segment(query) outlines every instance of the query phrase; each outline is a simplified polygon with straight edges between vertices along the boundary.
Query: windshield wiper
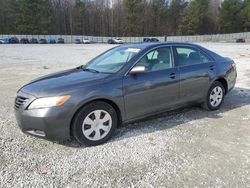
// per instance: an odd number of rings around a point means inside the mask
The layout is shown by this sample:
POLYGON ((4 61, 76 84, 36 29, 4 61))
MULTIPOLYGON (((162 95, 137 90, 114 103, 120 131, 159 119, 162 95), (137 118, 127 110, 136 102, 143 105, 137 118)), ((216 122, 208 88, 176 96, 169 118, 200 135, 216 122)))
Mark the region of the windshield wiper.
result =
POLYGON ((86 68, 82 68, 84 72, 85 71, 96 73, 100 73, 100 72, 94 69, 86 68))

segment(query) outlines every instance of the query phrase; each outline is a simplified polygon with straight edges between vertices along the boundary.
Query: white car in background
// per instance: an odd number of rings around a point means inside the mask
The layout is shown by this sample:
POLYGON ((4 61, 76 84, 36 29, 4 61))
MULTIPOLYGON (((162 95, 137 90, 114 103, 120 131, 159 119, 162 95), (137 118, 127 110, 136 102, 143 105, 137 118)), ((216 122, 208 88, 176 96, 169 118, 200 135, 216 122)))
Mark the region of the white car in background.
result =
POLYGON ((87 38, 83 39, 83 44, 90 44, 92 42, 88 39, 87 38))
POLYGON ((123 44, 123 40, 119 38, 113 38, 108 40, 108 44, 123 44))

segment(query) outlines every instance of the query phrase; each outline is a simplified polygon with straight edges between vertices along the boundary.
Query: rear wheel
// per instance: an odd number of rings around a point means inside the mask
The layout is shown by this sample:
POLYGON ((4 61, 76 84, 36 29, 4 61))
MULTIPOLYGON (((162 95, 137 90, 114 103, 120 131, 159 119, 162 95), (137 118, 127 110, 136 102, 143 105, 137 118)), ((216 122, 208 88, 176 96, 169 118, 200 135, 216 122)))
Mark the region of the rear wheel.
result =
POLYGON ((225 89, 222 83, 217 81, 215 81, 211 86, 207 94, 206 100, 203 104, 202 106, 206 109, 211 111, 219 109, 224 99, 225 91, 225 89))
POLYGON ((115 130, 117 126, 117 114, 114 108, 110 105, 106 103, 101 101, 97 101, 89 104, 85 106, 79 111, 74 120, 72 127, 73 134, 77 141, 83 144, 91 146, 98 145, 103 143, 107 141, 111 136, 115 130))

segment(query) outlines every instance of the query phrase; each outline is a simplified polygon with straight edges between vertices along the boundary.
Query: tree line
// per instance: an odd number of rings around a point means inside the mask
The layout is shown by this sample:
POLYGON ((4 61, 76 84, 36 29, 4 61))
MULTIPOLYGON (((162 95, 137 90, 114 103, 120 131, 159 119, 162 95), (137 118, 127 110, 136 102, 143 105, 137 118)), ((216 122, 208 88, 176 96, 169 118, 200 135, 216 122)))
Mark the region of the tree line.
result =
POLYGON ((0 34, 49 34, 72 35, 109 36, 141 36, 184 35, 209 34, 218 33, 228 33, 250 31, 250 0, 183 0, 89 0, 0 0, 0 34))

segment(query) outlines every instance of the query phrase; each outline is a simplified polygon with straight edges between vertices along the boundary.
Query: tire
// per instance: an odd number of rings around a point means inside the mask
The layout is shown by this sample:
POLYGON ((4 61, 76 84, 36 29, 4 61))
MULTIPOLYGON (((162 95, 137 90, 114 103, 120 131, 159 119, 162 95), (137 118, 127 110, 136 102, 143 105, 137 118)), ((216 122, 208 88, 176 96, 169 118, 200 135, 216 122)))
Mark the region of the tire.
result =
POLYGON ((223 102, 225 95, 225 89, 222 83, 217 81, 215 81, 211 86, 208 91, 206 98, 206 101, 201 106, 207 110, 213 111, 218 110, 221 106, 223 102))
POLYGON ((117 114, 116 110, 110 105, 107 103, 100 101, 96 101, 98 102, 93 102, 83 107, 76 115, 73 122, 72 127, 72 132, 75 139, 80 143, 89 146, 93 146, 98 145, 104 143, 108 140, 109 140, 112 135, 114 132, 117 126, 118 121, 117 114))

